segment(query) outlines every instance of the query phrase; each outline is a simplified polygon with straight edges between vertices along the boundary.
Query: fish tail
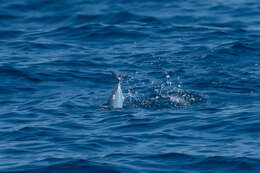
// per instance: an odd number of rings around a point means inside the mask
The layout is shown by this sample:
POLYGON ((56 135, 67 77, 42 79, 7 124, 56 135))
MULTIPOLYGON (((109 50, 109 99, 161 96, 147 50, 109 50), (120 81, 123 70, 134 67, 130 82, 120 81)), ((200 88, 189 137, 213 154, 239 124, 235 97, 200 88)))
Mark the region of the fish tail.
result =
POLYGON ((128 76, 120 76, 115 73, 112 71, 111 72, 112 74, 119 82, 127 77, 128 76))

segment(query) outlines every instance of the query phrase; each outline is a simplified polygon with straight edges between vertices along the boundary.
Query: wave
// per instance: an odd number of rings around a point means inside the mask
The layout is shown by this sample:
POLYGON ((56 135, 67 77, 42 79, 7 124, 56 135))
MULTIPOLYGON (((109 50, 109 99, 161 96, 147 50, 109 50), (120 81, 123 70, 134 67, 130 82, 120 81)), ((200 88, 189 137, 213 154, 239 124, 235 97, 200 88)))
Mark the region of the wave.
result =
POLYGON ((11 78, 10 77, 17 79, 21 78, 31 82, 41 82, 42 80, 34 76, 27 72, 26 71, 25 69, 19 69, 9 65, 3 65, 1 66, 0 67, 0 76, 7 78, 5 77, 7 77, 11 78))
POLYGON ((207 171, 211 171, 213 170, 219 172, 234 172, 232 171, 241 172, 245 172, 250 171, 255 172, 259 171, 259 168, 260 160, 244 157, 239 157, 235 158, 226 156, 211 156, 207 157, 202 155, 192 155, 172 152, 172 153, 157 154, 144 156, 140 159, 144 159, 153 163, 164 162, 164 164, 160 166, 161 170, 167 171, 170 166, 174 170, 179 170, 182 168, 183 171, 202 171, 200 170, 207 171), (176 162, 180 162, 181 164, 176 165, 176 162))
POLYGON ((19 37, 25 32, 14 30, 0 30, 0 40, 6 40, 15 39, 19 39, 19 37))
POLYGON ((80 40, 85 41, 83 40, 92 41, 90 40, 97 41, 101 41, 104 39, 108 39, 112 40, 119 41, 123 39, 131 40, 136 39, 141 39, 149 36, 147 34, 140 31, 132 31, 126 28, 122 28, 119 26, 113 26, 98 24, 87 24, 87 25, 75 27, 69 26, 61 27, 43 34, 43 36, 50 37, 58 38, 68 40, 80 40))
POLYGON ((69 173, 94 172, 101 173, 105 172, 118 173, 122 171, 122 170, 126 171, 128 169, 123 168, 121 169, 117 167, 117 168, 105 163, 97 163, 85 160, 80 160, 64 161, 60 161, 56 159, 50 160, 52 159, 45 159, 47 160, 42 160, 43 164, 45 162, 62 162, 64 163, 53 164, 49 166, 31 166, 30 165, 31 169, 29 169, 23 166, 14 170, 0 172, 3 173, 43 173, 47 172, 52 173, 56 172, 69 173))
POLYGON ((134 24, 134 23, 142 25, 143 24, 154 24, 161 25, 161 24, 160 20, 154 17, 148 16, 143 16, 131 13, 132 12, 124 11, 119 11, 121 12, 113 13, 109 13, 97 15, 84 15, 82 14, 75 16, 74 22, 75 20, 75 25, 80 25, 88 23, 99 23, 115 25, 123 24, 127 25, 128 24, 134 24))

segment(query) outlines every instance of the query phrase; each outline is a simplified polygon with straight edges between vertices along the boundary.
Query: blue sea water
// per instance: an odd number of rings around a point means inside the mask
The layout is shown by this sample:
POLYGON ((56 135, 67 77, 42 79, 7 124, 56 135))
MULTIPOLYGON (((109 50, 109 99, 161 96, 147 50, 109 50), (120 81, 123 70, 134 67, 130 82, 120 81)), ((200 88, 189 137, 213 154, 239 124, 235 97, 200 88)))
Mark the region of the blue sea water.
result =
POLYGON ((217 0, 213 1, 203 0, 164 0, 160 1, 114 0, 95 1, 91 0, 28 0, 24 1, 10 0, 0 2, 0 160, 0 173, 33 173, 134 172, 176 172, 180 173, 207 172, 221 173, 240 172, 260 172, 260 4, 258 0, 217 0), (122 89, 125 96, 124 109, 108 109, 102 106, 107 101, 117 82, 109 71, 114 71, 119 74, 129 76, 122 83, 122 89))

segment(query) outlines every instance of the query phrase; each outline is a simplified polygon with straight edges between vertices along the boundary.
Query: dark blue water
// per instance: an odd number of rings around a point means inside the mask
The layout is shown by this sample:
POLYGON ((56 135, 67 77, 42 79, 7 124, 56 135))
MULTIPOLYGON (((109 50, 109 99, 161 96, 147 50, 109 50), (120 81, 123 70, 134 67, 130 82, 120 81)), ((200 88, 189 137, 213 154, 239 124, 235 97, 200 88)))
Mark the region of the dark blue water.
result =
POLYGON ((10 0, 0 2, 0 168, 0 172, 36 173, 111 172, 175 172, 182 173, 205 172, 260 172, 260 4, 258 0, 218 0, 214 1, 202 0, 149 1, 125 0, 86 1, 82 0, 28 0, 24 1, 10 0), (119 74, 129 76, 121 83, 125 98, 124 109, 108 109, 102 106, 106 102, 117 82, 109 71, 114 71, 119 74))

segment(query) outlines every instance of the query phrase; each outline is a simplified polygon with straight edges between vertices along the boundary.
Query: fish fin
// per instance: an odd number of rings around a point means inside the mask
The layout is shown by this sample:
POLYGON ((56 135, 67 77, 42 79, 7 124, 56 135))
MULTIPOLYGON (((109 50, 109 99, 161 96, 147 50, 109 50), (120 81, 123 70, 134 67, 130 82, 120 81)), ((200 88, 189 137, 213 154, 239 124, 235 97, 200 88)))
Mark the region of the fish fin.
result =
POLYGON ((121 80, 119 76, 115 73, 112 71, 111 70, 112 75, 119 81, 121 80))

